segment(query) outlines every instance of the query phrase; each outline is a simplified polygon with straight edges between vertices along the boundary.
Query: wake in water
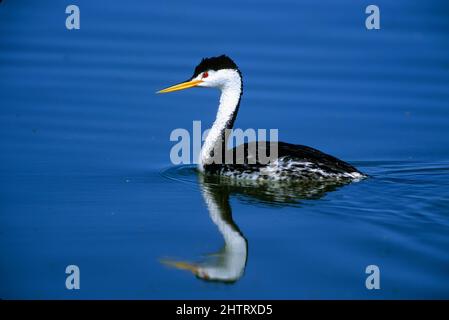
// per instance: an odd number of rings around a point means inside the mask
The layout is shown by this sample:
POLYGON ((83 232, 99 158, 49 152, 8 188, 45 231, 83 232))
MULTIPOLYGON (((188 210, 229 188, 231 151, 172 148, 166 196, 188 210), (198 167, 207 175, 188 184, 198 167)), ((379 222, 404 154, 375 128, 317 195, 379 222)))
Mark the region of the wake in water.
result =
POLYGON ((306 180, 302 181, 280 180, 235 179, 224 175, 211 175, 200 172, 193 166, 177 166, 164 171, 162 174, 169 179, 196 184, 197 179, 201 181, 200 186, 212 186, 216 189, 220 189, 224 193, 238 197, 245 201, 275 206, 284 205, 291 205, 298 204, 301 200, 314 199, 319 199, 328 193, 336 190, 340 187, 355 181, 353 179, 321 180, 306 180))

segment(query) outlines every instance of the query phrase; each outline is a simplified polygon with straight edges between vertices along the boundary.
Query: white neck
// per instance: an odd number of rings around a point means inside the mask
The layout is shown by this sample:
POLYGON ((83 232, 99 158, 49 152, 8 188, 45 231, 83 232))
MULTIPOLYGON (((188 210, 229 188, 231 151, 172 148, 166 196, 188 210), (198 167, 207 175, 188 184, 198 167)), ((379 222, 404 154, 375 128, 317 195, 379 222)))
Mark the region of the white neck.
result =
POLYGON ((205 164, 210 163, 212 157, 211 155, 217 143, 222 143, 224 136, 225 129, 232 129, 232 125, 231 120, 238 106, 242 90, 242 81, 240 75, 235 71, 229 74, 229 77, 223 85, 219 87, 221 93, 217 115, 215 120, 206 138, 200 154, 199 164, 199 168, 202 172, 205 164))

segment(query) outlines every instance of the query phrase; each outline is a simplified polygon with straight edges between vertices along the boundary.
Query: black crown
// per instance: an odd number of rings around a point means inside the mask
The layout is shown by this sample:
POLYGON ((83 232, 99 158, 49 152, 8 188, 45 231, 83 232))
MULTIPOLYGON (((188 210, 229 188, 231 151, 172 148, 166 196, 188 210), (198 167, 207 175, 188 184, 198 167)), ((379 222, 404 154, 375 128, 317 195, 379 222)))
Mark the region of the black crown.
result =
POLYGON ((196 77, 203 72, 210 70, 214 70, 215 71, 225 69, 233 69, 238 70, 237 66, 232 59, 225 55, 220 56, 208 58, 203 58, 201 62, 197 65, 194 71, 192 78, 196 77))

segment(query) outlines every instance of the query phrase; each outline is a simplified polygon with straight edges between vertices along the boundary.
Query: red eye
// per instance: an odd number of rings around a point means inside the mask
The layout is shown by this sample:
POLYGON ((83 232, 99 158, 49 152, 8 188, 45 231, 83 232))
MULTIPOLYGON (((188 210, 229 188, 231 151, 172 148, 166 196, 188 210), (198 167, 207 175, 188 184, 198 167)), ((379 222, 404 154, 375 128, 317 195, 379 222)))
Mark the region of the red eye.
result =
POLYGON ((204 72, 202 76, 202 78, 207 78, 208 76, 208 72, 204 72))

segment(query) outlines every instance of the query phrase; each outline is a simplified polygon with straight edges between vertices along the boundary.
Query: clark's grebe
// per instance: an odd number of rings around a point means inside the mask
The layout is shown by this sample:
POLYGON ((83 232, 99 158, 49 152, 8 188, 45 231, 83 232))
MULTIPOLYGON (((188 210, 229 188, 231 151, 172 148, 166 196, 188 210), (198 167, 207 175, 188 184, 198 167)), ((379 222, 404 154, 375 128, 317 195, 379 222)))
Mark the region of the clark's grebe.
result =
POLYGON ((353 166, 332 156, 307 146, 278 142, 259 142, 245 143, 233 149, 234 161, 216 161, 216 150, 225 150, 227 143, 227 130, 232 129, 237 115, 243 90, 242 74, 234 61, 225 55, 203 59, 195 69, 193 75, 189 80, 159 91, 157 93, 166 93, 194 87, 208 87, 221 89, 221 93, 217 115, 201 150, 199 161, 199 170, 207 174, 214 174, 236 178, 245 178, 253 180, 281 180, 294 181, 327 180, 359 180, 365 176, 353 166), (262 149, 266 155, 275 153, 276 157, 268 162, 261 161, 262 149), (237 154, 243 155, 242 162, 235 158, 237 154), (274 150, 278 152, 270 152, 274 150))

